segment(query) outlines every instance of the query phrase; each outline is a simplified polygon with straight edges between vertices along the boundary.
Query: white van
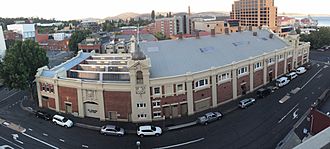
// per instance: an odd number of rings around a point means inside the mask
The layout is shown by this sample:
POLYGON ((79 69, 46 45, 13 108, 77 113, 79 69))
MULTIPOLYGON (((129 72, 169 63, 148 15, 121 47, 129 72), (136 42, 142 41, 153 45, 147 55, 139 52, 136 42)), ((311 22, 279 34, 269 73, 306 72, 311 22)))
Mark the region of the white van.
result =
POLYGON ((281 87, 282 87, 288 84, 290 81, 287 77, 282 77, 276 80, 276 86, 281 87))
POLYGON ((62 126, 68 128, 73 126, 73 122, 70 120, 60 115, 54 115, 52 121, 54 124, 62 126))
POLYGON ((287 74, 286 73, 286 77, 290 80, 293 80, 294 79, 298 76, 296 72, 291 72, 287 74))

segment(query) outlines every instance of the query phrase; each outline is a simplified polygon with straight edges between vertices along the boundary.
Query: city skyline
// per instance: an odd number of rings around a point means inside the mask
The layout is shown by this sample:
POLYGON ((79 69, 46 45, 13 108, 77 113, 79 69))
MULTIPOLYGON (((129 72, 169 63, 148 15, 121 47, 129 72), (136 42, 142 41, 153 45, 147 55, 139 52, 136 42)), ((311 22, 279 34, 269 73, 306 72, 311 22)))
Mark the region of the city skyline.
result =
MULTIPOLYGON (((39 0, 22 1, 20 0, 13 0, 9 1, 3 2, 4 5, 9 6, 13 6, 16 8, 10 7, 3 7, 0 11, 1 17, 40 17, 49 19, 53 18, 61 20, 65 20, 89 18, 104 18, 118 15, 125 12, 144 13, 150 13, 153 9, 157 12, 186 12, 189 5, 192 13, 199 12, 213 11, 222 12, 230 12, 234 0, 220 0, 216 1, 212 0, 204 0, 202 4, 199 0, 190 0, 176 1, 172 0, 162 1, 143 0, 137 1, 130 0, 114 1, 94 0, 92 5, 89 3, 70 1, 58 0, 55 4, 51 4, 53 9, 48 9, 49 4, 41 4, 39 0), (62 6, 66 6, 68 7, 59 8, 62 6), (76 5, 78 7, 69 7, 76 5), (24 10, 24 14, 23 12, 18 10, 24 10)), ((282 14, 283 12, 288 13, 317 14, 326 14, 330 15, 330 10, 326 8, 330 3, 330 2, 322 0, 314 0, 313 2, 305 0, 292 0, 288 1, 284 0, 276 0, 274 5, 278 7, 278 13, 282 14)))

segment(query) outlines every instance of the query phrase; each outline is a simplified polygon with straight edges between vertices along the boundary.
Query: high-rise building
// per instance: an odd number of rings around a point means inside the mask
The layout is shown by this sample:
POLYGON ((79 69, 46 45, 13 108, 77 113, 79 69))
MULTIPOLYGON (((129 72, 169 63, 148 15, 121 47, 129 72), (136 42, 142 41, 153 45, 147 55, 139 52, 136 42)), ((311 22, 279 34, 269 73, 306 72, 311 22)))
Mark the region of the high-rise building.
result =
POLYGON ((241 26, 251 26, 255 27, 266 26, 273 30, 277 30, 277 7, 274 6, 274 0, 236 0, 232 6, 232 10, 230 14, 232 20, 233 19, 239 19, 241 24, 241 26))
POLYGON ((0 26, 0 61, 1 61, 5 54, 6 48, 5 39, 4 41, 4 36, 2 28, 2 26, 0 26))

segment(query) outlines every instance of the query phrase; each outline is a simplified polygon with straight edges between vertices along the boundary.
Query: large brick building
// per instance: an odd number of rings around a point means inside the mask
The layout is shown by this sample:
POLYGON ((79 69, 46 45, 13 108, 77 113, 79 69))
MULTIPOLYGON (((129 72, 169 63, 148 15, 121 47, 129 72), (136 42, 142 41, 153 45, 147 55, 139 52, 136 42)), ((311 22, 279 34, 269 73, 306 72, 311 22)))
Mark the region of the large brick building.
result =
POLYGON ((169 118, 180 117, 193 114, 222 104, 235 99, 264 85, 270 81, 307 62, 310 44, 299 42, 299 35, 292 33, 284 39, 280 38, 267 29, 262 29, 255 31, 244 31, 221 35, 204 36, 204 37, 141 43, 132 47, 133 54, 103 54, 79 52, 76 57, 60 65, 49 70, 46 66, 39 69, 36 76, 39 102, 39 106, 62 112, 70 113, 80 117, 94 117, 103 120, 117 120, 137 122, 160 120, 164 117, 169 118))

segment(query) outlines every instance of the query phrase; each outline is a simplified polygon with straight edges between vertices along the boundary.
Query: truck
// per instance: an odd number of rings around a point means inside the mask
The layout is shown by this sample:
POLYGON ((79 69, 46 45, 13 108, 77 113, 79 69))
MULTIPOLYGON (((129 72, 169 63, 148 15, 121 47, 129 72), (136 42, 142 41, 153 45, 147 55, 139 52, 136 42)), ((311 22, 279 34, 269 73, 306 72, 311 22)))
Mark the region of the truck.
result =
POLYGON ((208 123, 221 119, 223 116, 224 115, 220 112, 209 112, 200 117, 198 117, 197 122, 198 124, 207 125, 208 125, 208 123))

